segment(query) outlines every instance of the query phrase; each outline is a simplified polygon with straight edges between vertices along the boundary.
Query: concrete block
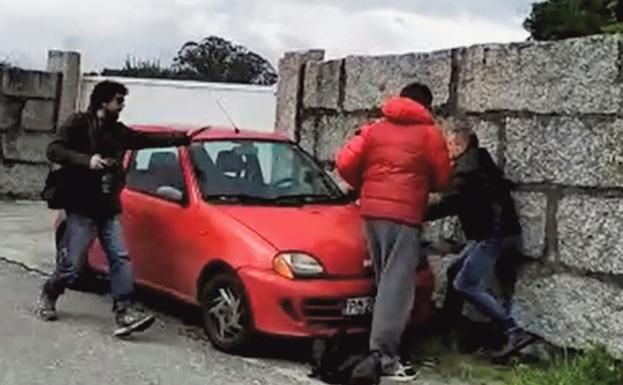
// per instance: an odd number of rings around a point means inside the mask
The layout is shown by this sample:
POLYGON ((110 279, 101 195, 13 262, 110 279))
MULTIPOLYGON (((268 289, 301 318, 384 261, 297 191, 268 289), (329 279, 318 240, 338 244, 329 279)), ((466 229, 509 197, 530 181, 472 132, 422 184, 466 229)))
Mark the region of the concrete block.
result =
POLYGON ((300 90, 301 76, 305 75, 300 71, 305 63, 311 61, 321 61, 324 57, 324 51, 320 50, 314 50, 312 51, 292 52, 286 53, 279 63, 279 79, 277 87, 277 104, 275 129, 277 133, 284 135, 292 139, 294 139, 296 129, 298 106, 301 89, 300 90))
POLYGON ((530 42, 506 45, 484 45, 468 48, 463 51, 460 63, 458 94, 458 105, 461 110, 475 112, 506 110, 569 114, 588 113, 617 113, 622 103, 622 98, 619 77, 620 37, 613 35, 604 35, 553 42, 530 42))
POLYGON ((607 198, 584 196, 579 195, 565 197, 560 201, 557 216, 560 260, 567 265, 585 270, 590 272, 623 275, 623 239, 620 234, 623 227, 623 198, 607 198))
POLYGON ((362 125, 371 120, 364 116, 341 115, 339 116, 324 116, 320 118, 316 130, 316 135, 317 141, 316 145, 317 157, 320 161, 333 161, 337 152, 362 126, 362 125))
POLYGON ((22 112, 22 127, 27 130, 50 132, 54 132, 56 124, 56 102, 52 100, 27 100, 24 108, 22 112))
POLYGON ((452 52, 448 50, 422 54, 415 54, 369 57, 363 57, 355 56, 346 58, 345 68, 346 72, 346 83, 344 109, 349 111, 377 109, 388 96, 397 94, 404 86, 416 81, 428 85, 433 93, 435 106, 443 105, 449 101, 450 82, 452 69, 452 52))
POLYGON ((49 168, 44 165, 15 164, 10 166, 0 164, 0 196, 28 199, 40 199, 40 193, 44 187, 45 181, 49 168))
POLYGON ((308 62, 306 66, 304 85, 304 94, 303 103, 305 108, 320 108, 337 110, 340 88, 340 72, 343 61, 331 61, 327 62, 308 62))
POLYGON ((613 120, 589 117, 582 119, 570 117, 546 118, 533 117, 531 118, 508 118, 507 125, 506 173, 515 181, 526 183, 554 183, 573 186, 604 187, 619 187, 623 185, 623 120, 613 120))
POLYGON ((81 57, 78 52, 60 51, 53 50, 48 52, 48 64, 47 69, 51 72, 58 72, 62 73, 61 93, 59 104, 59 109, 57 119, 57 125, 62 124, 71 114, 77 110, 77 106, 79 94, 81 70, 81 57))
POLYGON ((522 229, 523 253, 528 256, 535 258, 540 258, 544 256, 545 250, 546 220, 547 222, 547 198, 544 194, 538 193, 518 192, 514 194, 514 198, 522 229))
POLYGON ((9 129, 19 127, 22 111, 24 104, 21 100, 13 98, 5 97, 0 94, 0 131, 5 131, 9 129))
POLYGON ((538 263, 525 267, 519 278, 514 299, 513 313, 521 326, 558 346, 570 348, 584 349, 596 344, 606 346, 611 353, 623 357, 623 290, 617 285, 602 282, 594 278, 563 273, 551 273, 538 263))
POLYGON ((46 163, 46 150, 48 145, 52 139, 51 135, 33 134, 24 134, 20 135, 8 134, 3 134, 1 138, 3 158, 14 161, 22 161, 36 163, 46 163))
POLYGON ((43 72, 39 71, 29 71, 17 69, 11 69, 1 72, 2 80, 0 89, 4 95, 9 96, 27 98, 38 98, 53 99, 57 98, 60 85, 60 75, 56 73, 43 72))

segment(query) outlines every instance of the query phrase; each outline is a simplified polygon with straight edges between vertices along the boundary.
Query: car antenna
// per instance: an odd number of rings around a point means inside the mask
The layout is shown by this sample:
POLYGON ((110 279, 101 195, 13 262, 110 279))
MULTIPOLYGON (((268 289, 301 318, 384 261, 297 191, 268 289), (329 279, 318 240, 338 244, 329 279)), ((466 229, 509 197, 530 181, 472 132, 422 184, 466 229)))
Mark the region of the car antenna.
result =
POLYGON ((229 114, 223 105, 220 99, 221 98, 215 97, 217 103, 222 111, 225 115, 229 122, 231 124, 234 129, 235 133, 238 134, 240 133, 240 129, 238 128, 229 114))

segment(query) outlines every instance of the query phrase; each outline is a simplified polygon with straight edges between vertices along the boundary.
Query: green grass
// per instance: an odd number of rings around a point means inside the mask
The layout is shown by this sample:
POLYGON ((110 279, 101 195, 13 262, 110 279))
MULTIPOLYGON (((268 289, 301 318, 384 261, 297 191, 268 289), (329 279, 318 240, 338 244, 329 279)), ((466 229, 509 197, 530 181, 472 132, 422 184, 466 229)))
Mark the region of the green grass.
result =
POLYGON ((504 366, 494 365, 485 358, 476 354, 460 354, 455 347, 450 348, 443 343, 441 336, 421 336, 414 340, 411 357, 416 367, 420 367, 425 374, 435 376, 448 381, 448 384, 452 383, 451 380, 457 380, 462 384, 468 384, 505 385, 506 376, 511 368, 504 366), (434 360, 434 365, 430 365, 432 360, 434 360))
POLYGON ((623 385, 623 362, 618 361, 611 357, 604 348, 594 348, 582 353, 561 353, 549 363, 542 363, 538 364, 515 361, 507 366, 503 365, 494 365, 486 357, 475 354, 460 354, 455 346, 449 347, 445 344, 440 336, 421 335, 413 340, 411 356, 415 365, 421 368, 426 376, 438 377, 444 380, 449 384, 483 385, 623 385))
POLYGON ((606 349, 600 348, 596 348, 580 354, 570 357, 559 359, 549 366, 542 368, 533 367, 525 365, 519 365, 508 374, 507 385, 619 385, 623 384, 623 363, 617 361, 607 354, 606 349))

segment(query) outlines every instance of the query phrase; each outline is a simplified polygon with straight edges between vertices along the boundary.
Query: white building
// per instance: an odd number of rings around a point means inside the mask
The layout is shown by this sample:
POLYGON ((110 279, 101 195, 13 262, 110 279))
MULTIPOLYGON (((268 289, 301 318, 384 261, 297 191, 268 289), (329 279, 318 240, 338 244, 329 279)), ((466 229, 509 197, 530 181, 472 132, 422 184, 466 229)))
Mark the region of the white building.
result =
POLYGON ((232 120, 238 128, 270 132, 274 131, 276 104, 276 87, 222 83, 210 83, 190 81, 126 78, 127 77, 88 77, 82 77, 79 98, 79 107, 82 111, 88 107, 90 94, 95 84, 106 79, 117 81, 127 86, 129 93, 121 119, 125 124, 164 124, 168 123, 231 126, 230 120, 219 105, 219 101, 232 120))

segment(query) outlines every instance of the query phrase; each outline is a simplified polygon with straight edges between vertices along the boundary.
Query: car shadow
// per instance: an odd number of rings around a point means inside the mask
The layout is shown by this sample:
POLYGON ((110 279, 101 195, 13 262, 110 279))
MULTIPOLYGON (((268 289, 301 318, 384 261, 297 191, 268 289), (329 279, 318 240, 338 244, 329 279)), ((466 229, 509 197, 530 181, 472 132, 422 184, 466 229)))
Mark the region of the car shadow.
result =
MULTIPOLYGON (((201 311, 199 307, 183 303, 174 299, 166 297, 143 288, 138 288, 136 298, 139 303, 153 311, 164 314, 180 321, 183 325, 179 332, 186 337, 210 343, 208 338, 205 334, 202 325, 203 321, 201 311)), ((307 363, 311 360, 312 344, 311 339, 277 337, 259 334, 251 347, 242 354, 245 358, 257 358, 286 361, 300 363, 307 363)))
MULTIPOLYGON (((152 311, 163 314, 181 322, 180 334, 185 337, 205 342, 210 343, 203 330, 202 323, 202 315, 199 307, 187 304, 144 288, 136 288, 136 300, 138 304, 152 311)), ((256 358, 285 361, 297 363, 309 363, 312 357, 312 347, 313 343, 312 339, 278 337, 266 335, 258 335, 252 346, 244 352, 243 356, 247 358, 256 358)), ((98 295, 106 295, 109 291, 109 280, 101 276, 89 283, 88 287, 83 287, 78 291, 94 293, 98 295)))

